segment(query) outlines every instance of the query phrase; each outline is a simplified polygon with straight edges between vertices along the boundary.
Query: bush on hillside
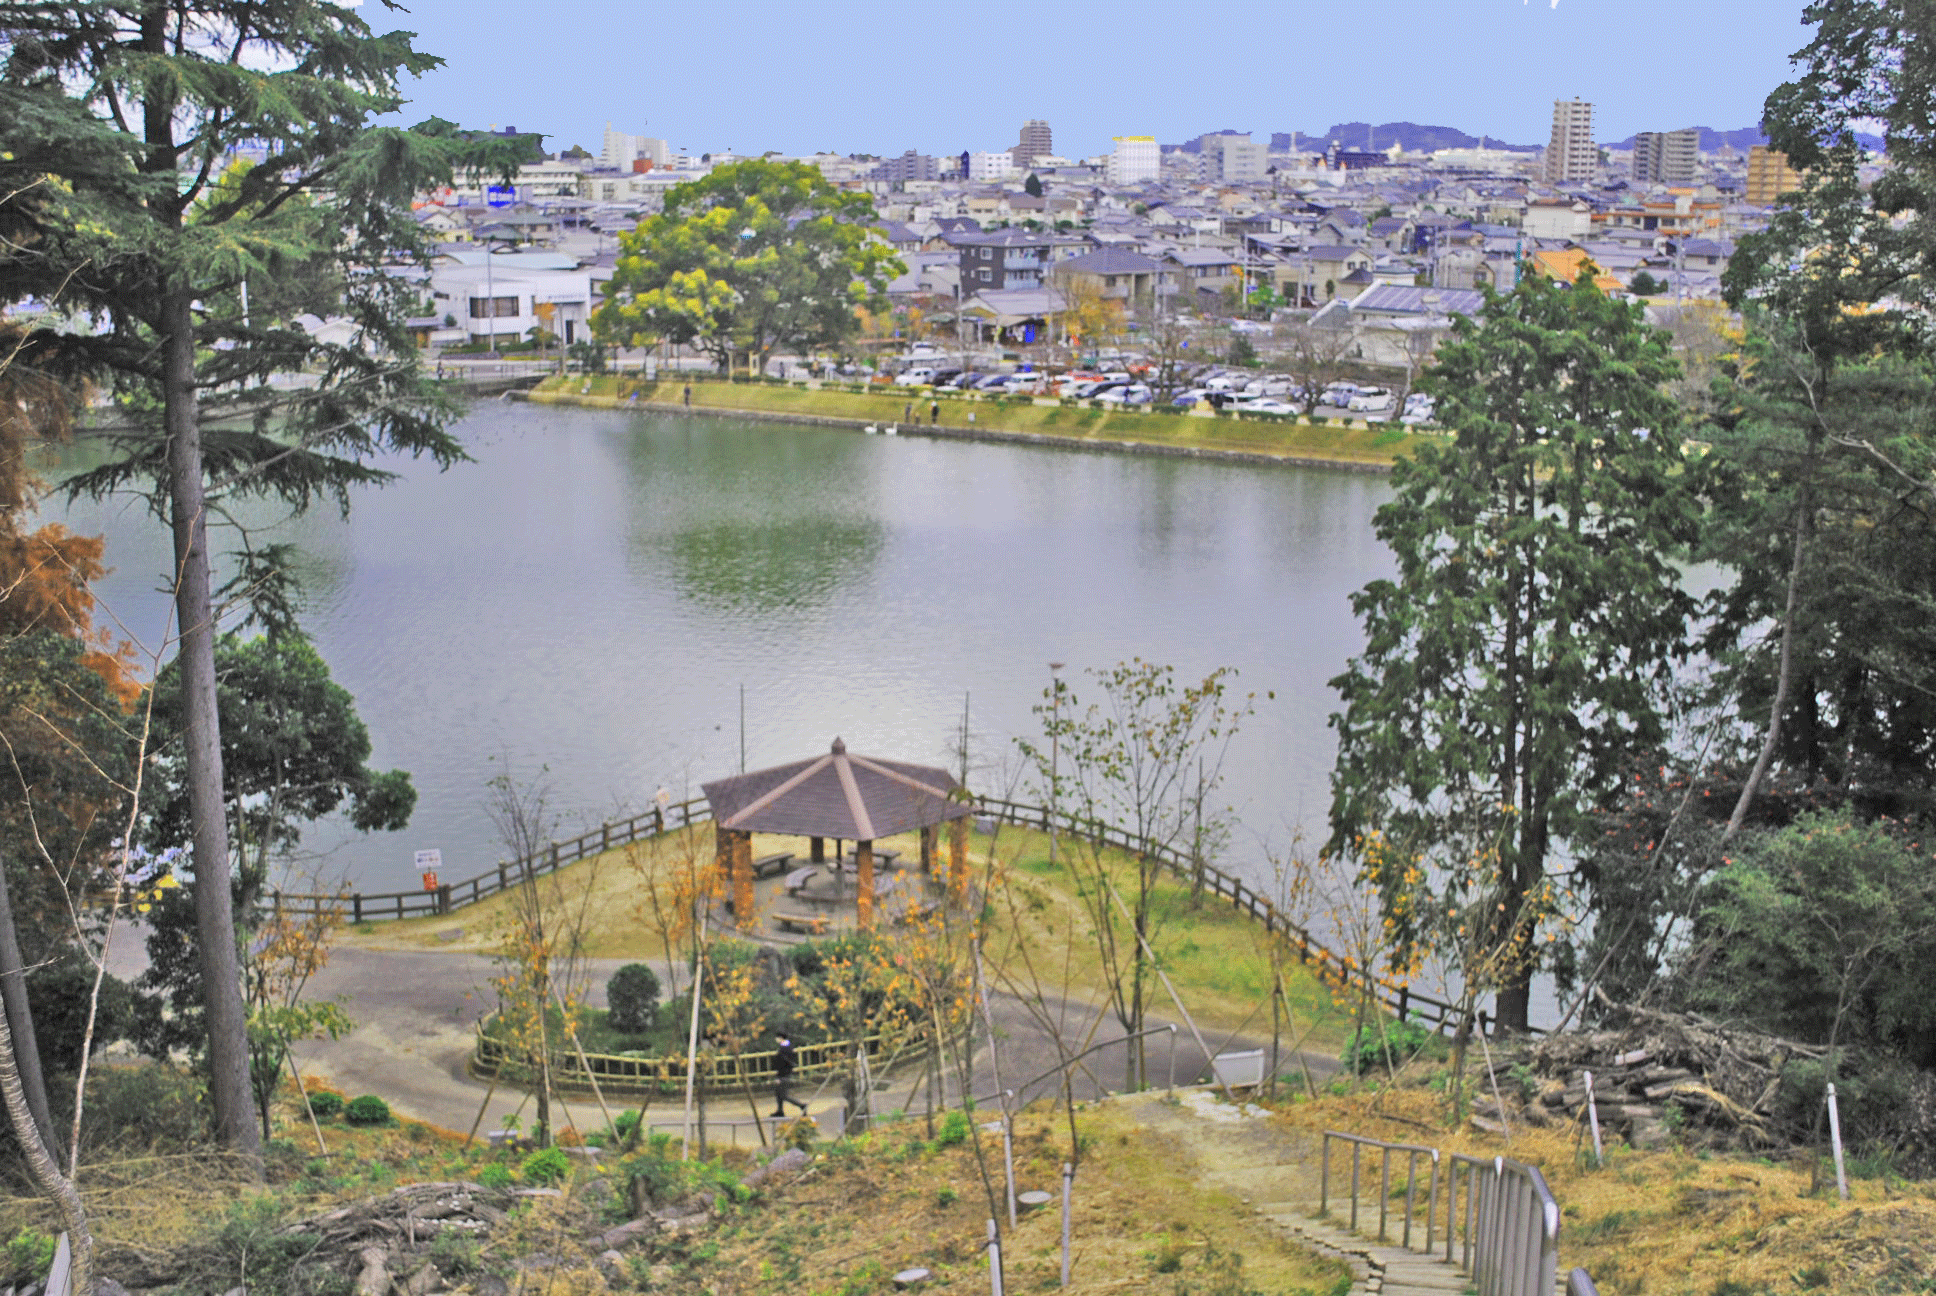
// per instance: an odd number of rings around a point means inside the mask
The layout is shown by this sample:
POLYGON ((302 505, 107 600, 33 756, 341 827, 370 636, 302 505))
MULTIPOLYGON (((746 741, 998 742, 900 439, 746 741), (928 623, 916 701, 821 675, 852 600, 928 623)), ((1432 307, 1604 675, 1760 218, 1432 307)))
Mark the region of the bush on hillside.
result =
POLYGON ((391 1120, 391 1113, 385 1101, 378 1096, 365 1094, 349 1100, 343 1112, 347 1122, 354 1125, 374 1126, 388 1124, 391 1120))
POLYGON ((646 964, 632 963, 620 967, 607 982, 608 1021, 612 1029, 629 1034, 646 1034, 652 1030, 658 1012, 661 990, 659 978, 646 964))

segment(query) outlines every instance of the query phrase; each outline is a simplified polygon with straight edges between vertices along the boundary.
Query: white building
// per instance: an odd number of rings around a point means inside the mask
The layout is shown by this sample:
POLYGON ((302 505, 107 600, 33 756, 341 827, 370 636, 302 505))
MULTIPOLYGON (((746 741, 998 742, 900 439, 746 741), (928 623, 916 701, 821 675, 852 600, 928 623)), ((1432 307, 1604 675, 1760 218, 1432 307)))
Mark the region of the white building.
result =
POLYGON ((1016 170, 1014 159, 1008 151, 998 152, 976 152, 969 155, 969 179, 976 181, 1004 179, 1014 174, 1016 170))
POLYGON ((529 340, 530 330, 541 325, 566 345, 587 337, 589 311, 595 306, 591 271, 578 268, 575 259, 554 253, 499 254, 480 251, 450 254, 433 266, 430 277, 436 315, 452 317, 473 342, 504 344, 529 340))
POLYGON ((1114 137, 1114 151, 1108 159, 1108 182, 1117 185, 1126 185, 1159 179, 1161 167, 1161 149, 1154 135, 1114 137))
POLYGON ((1221 179, 1227 182, 1263 180, 1267 169, 1267 146, 1246 136, 1224 136, 1221 149, 1221 179))
POLYGON ((669 165, 671 154, 666 140, 614 131, 609 121, 604 131, 600 162, 603 167, 628 172, 633 170, 635 161, 642 158, 650 161, 654 169, 669 165))

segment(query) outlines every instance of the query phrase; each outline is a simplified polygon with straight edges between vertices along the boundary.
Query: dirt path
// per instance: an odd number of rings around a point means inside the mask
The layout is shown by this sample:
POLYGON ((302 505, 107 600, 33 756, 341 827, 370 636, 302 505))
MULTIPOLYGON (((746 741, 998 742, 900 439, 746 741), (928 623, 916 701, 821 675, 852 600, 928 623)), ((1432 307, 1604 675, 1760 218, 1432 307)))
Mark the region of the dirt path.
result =
MULTIPOLYGON (((1193 1161, 1197 1177, 1206 1187, 1228 1192, 1288 1237, 1346 1262, 1353 1274, 1353 1291, 1391 1296, 1446 1296, 1467 1291, 1470 1280, 1457 1268, 1423 1254, 1423 1227, 1414 1227, 1415 1251, 1348 1233, 1334 1223, 1339 1207, 1334 1198, 1332 1220, 1319 1220, 1315 1214, 1319 1198, 1320 1139, 1274 1118, 1260 1106, 1231 1104, 1211 1089, 1192 1089, 1172 1103, 1152 1094, 1118 1097, 1146 1131, 1172 1145, 1177 1156, 1193 1161)), ((1366 1203, 1375 1232, 1376 1189, 1366 1203)))

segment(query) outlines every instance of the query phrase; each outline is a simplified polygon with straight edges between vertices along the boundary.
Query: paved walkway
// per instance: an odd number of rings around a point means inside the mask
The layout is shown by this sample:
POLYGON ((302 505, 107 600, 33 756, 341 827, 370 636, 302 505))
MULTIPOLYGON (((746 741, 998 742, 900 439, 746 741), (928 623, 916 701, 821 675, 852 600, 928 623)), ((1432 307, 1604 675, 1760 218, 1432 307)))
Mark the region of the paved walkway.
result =
MULTIPOLYGON (((1129 1105, 1144 1128, 1170 1136, 1181 1153, 1194 1159, 1201 1183, 1229 1192, 1287 1236, 1346 1262, 1352 1272, 1354 1292, 1398 1296, 1445 1296, 1466 1291, 1472 1283, 1457 1267, 1425 1254, 1422 1212, 1413 1229, 1416 1251, 1349 1232, 1339 1223, 1335 1175, 1331 1219, 1318 1220, 1320 1140, 1308 1132, 1287 1126, 1259 1107, 1230 1105, 1211 1089, 1194 1089, 1175 1105, 1146 1094, 1114 1100, 1129 1105)), ((1376 1193, 1359 1208, 1371 1210, 1371 1229, 1376 1232, 1376 1193)))
MULTIPOLYGON (((297 1045, 298 1066, 352 1094, 377 1093, 401 1114, 464 1133, 485 1112, 482 1129, 496 1128, 525 1102, 521 1092, 491 1089, 466 1071, 476 1024, 495 1004, 489 981, 496 965, 488 957, 454 952, 385 951, 343 945, 312 980, 306 994, 313 999, 342 998, 356 1028, 340 1040, 297 1045)), ((1044 1016, 1067 1038, 1087 1038, 1096 1009, 1075 1002, 1051 1001, 1032 1013, 1020 1000, 998 994, 990 996, 998 1053, 990 1050, 986 1022, 975 1024, 973 1092, 985 1101, 1003 1089, 1016 1090, 1023 1102, 1059 1089, 1059 1052, 1044 1016)), ((1153 1085, 1190 1084, 1207 1071, 1207 1058, 1182 1023, 1174 1033, 1146 1040, 1146 1070, 1153 1085)), ((1123 1084, 1125 1052, 1119 1043, 1100 1050, 1075 1067, 1074 1088, 1078 1099, 1097 1097, 1123 1084)), ((884 1076, 875 1096, 875 1110, 918 1109, 926 1097, 916 1074, 884 1076)), ((811 1080, 796 1086, 794 1096, 808 1102, 814 1115, 839 1118, 840 1082, 811 1080)), ((743 1096, 718 1095, 710 1103, 711 1119, 747 1122, 740 1137, 757 1139, 743 1096)), ((588 1001, 603 1008, 605 980, 628 959, 589 960, 588 1001)), ((591 1097, 567 1097, 567 1114, 582 1129, 603 1122, 591 1097)), ((1205 1032, 1211 1053, 1260 1047, 1268 1042, 1205 1032)), ((660 1099, 647 1114, 654 1123, 678 1120, 678 1099, 660 1099)), ((1112 1016, 1095 1029, 1093 1039, 1104 1040, 1121 1033, 1112 1016)), ((1310 1056, 1305 1061, 1319 1075, 1336 1069, 1333 1059, 1310 1056)), ((957 1102, 959 1085, 950 1077, 945 1102, 957 1102)), ((1170 1019, 1152 1014, 1149 1026, 1169 1025, 1170 1019)), ((1285 1055, 1283 1065, 1296 1066, 1295 1055, 1285 1055)))

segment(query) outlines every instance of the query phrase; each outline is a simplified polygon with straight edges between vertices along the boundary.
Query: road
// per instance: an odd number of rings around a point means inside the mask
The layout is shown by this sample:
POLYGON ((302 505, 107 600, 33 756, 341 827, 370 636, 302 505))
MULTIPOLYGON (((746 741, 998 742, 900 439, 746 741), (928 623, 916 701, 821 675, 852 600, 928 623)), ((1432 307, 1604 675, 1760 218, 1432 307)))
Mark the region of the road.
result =
MULTIPOLYGON (((375 1092, 400 1114, 465 1133, 484 1110, 482 1129, 496 1128, 525 1101, 522 1094, 500 1089, 485 1102, 490 1087, 466 1074, 475 1024, 495 1002, 488 982, 495 965, 488 958, 464 953, 399 952, 340 946, 310 985, 312 998, 342 998, 357 1027, 341 1040, 301 1044, 297 1063, 306 1074, 323 1076, 350 1095, 375 1092)), ((1115 1020, 1108 1016, 1090 1032, 1096 1010, 1066 1001, 1049 1000, 1043 1012, 1033 1013, 1012 995, 990 994, 996 1047, 991 1054, 985 1022, 975 1032, 973 1091, 984 1103, 1003 1088, 1017 1089, 1024 1100, 1056 1091, 1061 1058, 1044 1016, 1066 1037, 1090 1042, 1119 1039, 1075 1066, 1076 1097, 1087 1098, 1123 1083, 1124 1053, 1115 1020)), ((1192 1082, 1207 1070, 1205 1054, 1179 1018, 1174 1036, 1174 1075, 1178 1083, 1192 1082)), ((906 1067, 880 1084, 875 1102, 877 1112, 919 1106, 925 1099, 906 1067)), ((1172 1036, 1167 1031, 1146 1041, 1150 1082, 1162 1086, 1170 1076, 1172 1036)), ((799 1091, 817 1116, 839 1113, 839 1082, 834 1081, 799 1091)), ((590 1003, 602 1008, 604 981, 624 960, 590 960, 590 1003)), ((1268 1047, 1268 1040, 1204 1032, 1211 1052, 1268 1047)), ((568 1098, 567 1117, 583 1129, 603 1123, 591 1099, 568 1098)), ((742 1101, 714 1105, 723 1119, 746 1119, 742 1101)), ((1314 1071, 1335 1070, 1335 1060, 1307 1058, 1314 1071)), ((1168 1027, 1172 1019, 1152 1013, 1149 1026, 1168 1027)), ((960 1086, 949 1084, 950 1100, 960 1086)))

